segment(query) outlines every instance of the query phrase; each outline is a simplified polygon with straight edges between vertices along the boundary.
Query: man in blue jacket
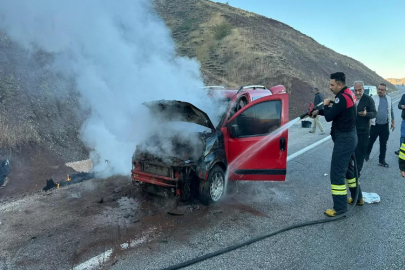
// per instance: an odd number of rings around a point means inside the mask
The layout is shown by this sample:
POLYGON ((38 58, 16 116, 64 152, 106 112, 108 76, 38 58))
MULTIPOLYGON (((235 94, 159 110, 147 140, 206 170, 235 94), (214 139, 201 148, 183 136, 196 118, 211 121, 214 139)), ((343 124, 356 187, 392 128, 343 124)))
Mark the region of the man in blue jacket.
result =
POLYGON ((373 145, 379 136, 380 148, 379 161, 378 166, 389 167, 385 160, 387 146, 387 142, 389 138, 390 130, 394 131, 395 127, 395 123, 391 97, 388 95, 386 95, 386 84, 380 83, 378 86, 378 96, 374 96, 372 97, 374 101, 377 112, 376 118, 371 120, 370 134, 365 160, 368 161, 373 145))

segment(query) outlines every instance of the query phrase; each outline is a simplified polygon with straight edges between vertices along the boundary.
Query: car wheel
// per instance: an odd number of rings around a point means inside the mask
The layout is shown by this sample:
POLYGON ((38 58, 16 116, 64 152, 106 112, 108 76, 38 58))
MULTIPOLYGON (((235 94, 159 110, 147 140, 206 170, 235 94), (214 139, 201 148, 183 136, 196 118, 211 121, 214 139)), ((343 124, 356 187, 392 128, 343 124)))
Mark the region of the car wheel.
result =
POLYGON ((225 174, 222 168, 218 166, 214 166, 210 172, 207 180, 200 180, 199 190, 199 194, 200 200, 203 204, 208 205, 219 201, 225 192, 225 174))

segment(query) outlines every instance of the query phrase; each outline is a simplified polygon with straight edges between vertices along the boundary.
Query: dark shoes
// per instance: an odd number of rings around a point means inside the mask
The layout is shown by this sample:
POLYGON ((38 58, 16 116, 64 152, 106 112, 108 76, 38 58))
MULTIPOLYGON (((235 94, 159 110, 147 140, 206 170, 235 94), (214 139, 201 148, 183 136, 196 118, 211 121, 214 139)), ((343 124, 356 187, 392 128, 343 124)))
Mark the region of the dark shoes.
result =
POLYGON ((397 151, 395 151, 395 155, 399 155, 399 150, 397 151))
POLYGON ((366 155, 365 157, 365 161, 369 161, 369 157, 370 159, 369 155, 366 155))
POLYGON ((388 168, 390 166, 384 161, 380 161, 378 165, 384 167, 388 168))

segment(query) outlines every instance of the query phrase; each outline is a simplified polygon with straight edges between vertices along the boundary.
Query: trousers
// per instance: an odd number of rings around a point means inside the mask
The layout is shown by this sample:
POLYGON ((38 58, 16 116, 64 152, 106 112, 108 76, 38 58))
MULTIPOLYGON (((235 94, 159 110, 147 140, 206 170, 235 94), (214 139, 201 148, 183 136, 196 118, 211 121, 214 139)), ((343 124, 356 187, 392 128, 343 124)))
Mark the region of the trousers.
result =
POLYGON ((366 154, 368 144, 369 136, 369 132, 365 132, 367 133, 357 133, 358 142, 355 151, 356 160, 357 164, 357 168, 359 177, 360 177, 362 168, 364 163, 364 159, 366 154))
POLYGON ((400 135, 400 147, 399 147, 400 149, 403 142, 404 142, 405 136, 405 120, 404 118, 401 122, 400 135))
POLYGON ((370 131, 370 135, 367 150, 367 155, 371 155, 370 154, 372 150, 373 146, 378 136, 379 138, 380 147, 379 162, 381 162, 385 161, 387 146, 387 142, 389 138, 389 128, 388 123, 386 124, 376 124, 375 126, 371 126, 370 131))
POLYGON ((314 118, 313 127, 312 131, 315 132, 316 130, 317 125, 322 133, 323 131, 324 133, 324 129, 322 124, 320 120, 320 115, 318 115, 314 118))
MULTIPOLYGON (((331 185, 333 204, 333 208, 336 212, 336 214, 340 214, 346 212, 348 207, 346 181, 350 191, 354 200, 358 188, 356 184, 356 177, 354 165, 353 154, 355 151, 357 144, 357 135, 356 129, 348 132, 342 132, 335 129, 331 133, 334 144, 331 163, 330 174, 331 185)), ((359 191, 359 196, 362 194, 359 191)))

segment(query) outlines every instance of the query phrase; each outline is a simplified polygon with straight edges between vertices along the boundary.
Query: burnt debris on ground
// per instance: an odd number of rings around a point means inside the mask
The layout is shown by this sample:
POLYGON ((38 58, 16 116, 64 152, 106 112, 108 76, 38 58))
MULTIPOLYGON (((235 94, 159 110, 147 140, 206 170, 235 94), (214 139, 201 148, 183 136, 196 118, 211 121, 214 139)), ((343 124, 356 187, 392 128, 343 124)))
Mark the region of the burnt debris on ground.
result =
POLYGON ((94 172, 88 173, 84 172, 80 172, 82 173, 68 174, 66 180, 60 181, 61 182, 56 182, 52 179, 46 180, 46 186, 42 189, 45 191, 49 190, 53 188, 57 188, 82 182, 86 180, 89 180, 95 178, 95 174, 94 172))

